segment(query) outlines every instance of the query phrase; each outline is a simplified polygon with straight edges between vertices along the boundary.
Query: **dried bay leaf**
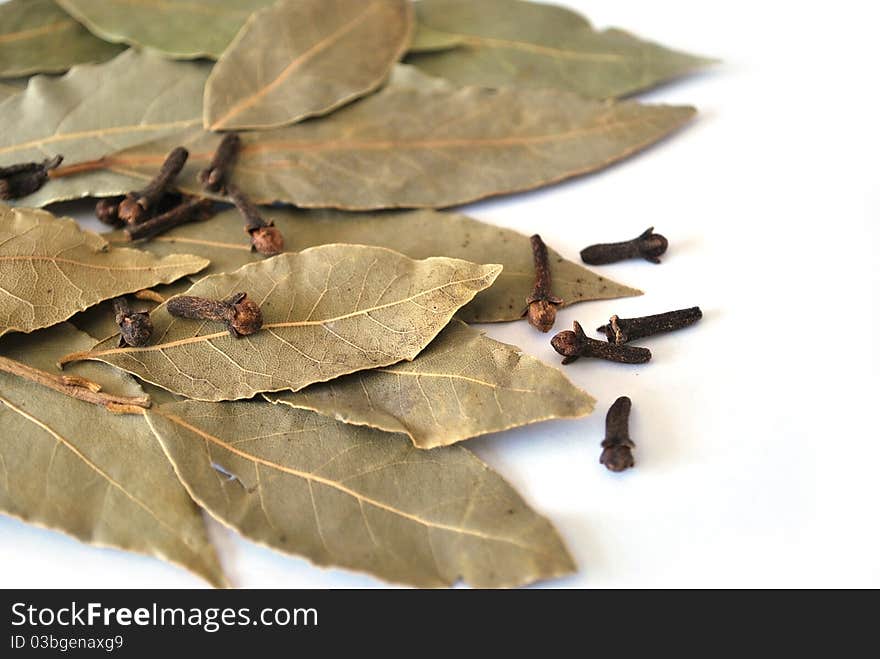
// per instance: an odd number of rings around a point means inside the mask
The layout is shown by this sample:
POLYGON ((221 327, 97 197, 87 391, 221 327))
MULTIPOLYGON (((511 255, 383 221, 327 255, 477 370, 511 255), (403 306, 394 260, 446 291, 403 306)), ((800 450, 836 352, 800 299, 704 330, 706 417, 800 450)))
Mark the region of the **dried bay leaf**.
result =
POLYGON ((561 371, 523 353, 516 347, 493 340, 462 322, 453 321, 415 360, 346 376, 327 383, 317 384, 295 393, 263 394, 267 400, 296 408, 310 410, 340 421, 408 435, 416 447, 426 449, 449 445, 477 436, 555 418, 579 418, 593 412, 594 399, 571 383, 561 371))
POLYGON ((242 290, 262 308, 263 329, 250 337, 234 338, 219 324, 173 318, 163 304, 151 313, 154 328, 152 344, 141 348, 118 348, 113 338, 100 342, 93 351, 69 356, 66 360, 95 359, 112 364, 151 383, 192 399, 215 401, 249 398, 262 392, 298 389, 364 369, 380 367, 414 358, 442 330, 456 311, 493 282, 502 266, 479 265, 455 259, 435 258, 417 261, 387 249, 353 245, 327 245, 250 264, 233 273, 202 278, 187 294, 220 300, 242 290))
MULTIPOLYGON (((177 478, 172 467, 142 416, 109 414, 104 408, 74 399, 40 385, 0 371, 0 511, 25 522, 60 531, 93 545, 123 549, 156 557, 184 567, 218 587, 227 583, 208 537, 201 513, 177 478)), ((69 349, 89 349, 95 341, 66 323, 33 334, 5 337, 0 345, 0 354, 49 372, 58 371, 54 363, 69 349)), ((140 397, 144 394, 131 377, 101 364, 79 364, 71 373, 98 383, 111 394, 140 397)))
POLYGON ((58 7, 53 0, 12 0, 0 5, 0 77, 16 77, 39 73, 62 72, 77 64, 106 61, 121 52, 122 47, 108 43, 95 37, 58 7))
POLYGON ((219 520, 257 543, 305 557, 317 565, 331 565, 366 572, 390 581, 424 587, 449 586, 460 578, 476 587, 517 586, 574 572, 575 566, 552 524, 529 507, 510 485, 467 450, 456 446, 421 452, 404 437, 344 424, 303 410, 292 410, 262 402, 204 403, 189 401, 150 409, 148 420, 192 497, 219 520))
POLYGON ((417 22, 413 40, 408 50, 410 54, 442 51, 459 47, 464 44, 464 40, 461 36, 438 31, 417 22))
MULTIPOLYGON (((654 143, 683 125, 696 113, 692 107, 647 106, 632 102, 614 103, 591 101, 560 90, 456 88, 443 81, 423 75, 409 67, 398 66, 391 82, 380 91, 327 116, 284 128, 243 134, 243 149, 233 175, 234 182, 260 203, 283 201, 302 207, 325 207, 359 210, 406 207, 448 207, 492 196, 536 188, 604 168, 654 143)), ((178 184, 186 192, 201 193, 197 174, 211 159, 219 140, 218 135, 198 129, 115 154, 107 165, 116 170, 150 179, 172 147, 182 144, 192 153, 178 184)))
POLYGON ((540 88, 552 87, 572 91, 589 98, 603 99, 629 95, 696 71, 710 64, 711 60, 674 51, 645 41, 618 29, 596 31, 584 17, 564 7, 514 0, 422 0, 416 3, 418 25, 436 36, 445 35, 450 40, 458 39, 461 47, 409 57, 408 62, 428 74, 451 80, 459 84, 492 87, 510 86, 540 88))
POLYGON ((0 103, 1 103, 10 97, 22 91, 24 87, 20 87, 13 84, 0 83, 0 103))
MULTIPOLYGON (((287 249, 296 250, 331 243, 363 244, 389 248, 415 259, 444 256, 475 262, 489 262, 503 265, 503 269, 493 285, 460 310, 456 316, 468 322, 490 322, 513 321, 521 318, 527 296, 531 294, 535 277, 532 252, 528 237, 508 229, 487 224, 462 215, 425 209, 405 212, 347 213, 341 211, 264 208, 264 218, 273 221, 287 239, 287 249)), ((181 253, 195 254, 210 260, 211 264, 203 275, 227 272, 263 258, 251 251, 248 237, 242 230, 238 211, 227 211, 205 222, 184 225, 136 246, 159 256, 181 253)), ((554 292, 568 305, 583 301, 640 295, 641 291, 616 283, 564 258, 551 248, 549 255, 552 271, 554 292)), ((126 245, 124 233, 116 232, 104 236, 113 244, 126 245)))
POLYGON ((174 255, 160 259, 139 250, 112 248, 97 234, 81 230, 74 220, 56 218, 47 212, 27 209, 16 209, 0 204, 0 337, 9 332, 28 332, 64 321, 76 313, 107 299, 162 283, 170 283, 188 274, 197 272, 208 265, 208 261, 193 255, 174 255))
POLYGON ((378 88, 407 49, 413 29, 413 9, 409 0, 289 0, 280 2, 257 12, 251 17, 214 67, 205 89, 204 124, 209 130, 261 129, 282 126, 327 113, 378 88))
POLYGON ((55 0, 58 4, 96 35, 108 41, 150 48, 172 58, 191 59, 205 57, 216 59, 221 55, 250 15, 255 11, 270 4, 274 0, 55 0))
MULTIPOLYGON (((25 91, 8 99, 0 105, 0 165, 43 160, 47 155, 64 154, 67 165, 99 158, 117 151, 201 124, 203 87, 210 67, 203 63, 171 62, 153 54, 128 50, 109 62, 99 65, 79 65, 61 78, 42 76, 34 77, 25 91)), ((17 205, 35 207, 58 201, 83 197, 121 194, 142 184, 140 180, 124 173, 104 170, 51 181, 38 192, 17 201, 17 205)))

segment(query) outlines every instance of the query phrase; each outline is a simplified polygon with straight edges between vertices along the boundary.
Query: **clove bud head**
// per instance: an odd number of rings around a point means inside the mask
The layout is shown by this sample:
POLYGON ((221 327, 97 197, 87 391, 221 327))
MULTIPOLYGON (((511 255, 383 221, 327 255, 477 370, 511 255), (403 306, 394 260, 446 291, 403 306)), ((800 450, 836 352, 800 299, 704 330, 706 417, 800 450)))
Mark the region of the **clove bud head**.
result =
POLYGON ((103 223, 112 226, 118 226, 120 223, 118 212, 119 213, 120 198, 106 198, 100 200, 96 203, 95 212, 96 218, 103 223))
POLYGON ((638 241, 639 254, 645 259, 653 263, 660 263, 659 257, 666 253, 668 246, 668 241, 666 237, 662 235, 653 233, 653 228, 650 228, 642 235, 638 241))
POLYGON ((551 344, 555 351, 567 359, 573 360, 580 356, 584 347, 584 339, 578 331, 564 330, 556 334, 551 340, 551 344))
POLYGON ((252 250, 266 256, 274 256, 284 252, 284 240, 280 231, 271 224, 265 226, 261 226, 249 231, 251 238, 252 250))
POLYGON ((630 440, 606 440, 602 442, 603 450, 598 461, 611 471, 619 473, 635 466, 632 450, 636 445, 630 440))
POLYGON ((149 215, 148 211, 140 202, 139 198, 132 194, 128 194, 119 204, 117 214, 119 219, 130 225, 138 224, 148 219, 149 215))
POLYGON ((260 307, 254 302, 248 298, 246 293, 238 293, 231 300, 230 314, 228 319, 228 325, 230 332, 237 336, 246 336, 254 334, 262 328, 263 323, 263 319, 260 307))
POLYGON ((125 345, 133 347, 142 347, 148 344, 152 335, 153 329, 153 324, 148 312, 139 312, 120 317, 118 315, 116 321, 120 329, 120 345, 125 345))
POLYGON ((531 325, 540 331, 546 333, 552 329, 555 323, 557 312, 557 306, 548 300, 541 299, 530 303, 527 310, 528 321, 531 325))

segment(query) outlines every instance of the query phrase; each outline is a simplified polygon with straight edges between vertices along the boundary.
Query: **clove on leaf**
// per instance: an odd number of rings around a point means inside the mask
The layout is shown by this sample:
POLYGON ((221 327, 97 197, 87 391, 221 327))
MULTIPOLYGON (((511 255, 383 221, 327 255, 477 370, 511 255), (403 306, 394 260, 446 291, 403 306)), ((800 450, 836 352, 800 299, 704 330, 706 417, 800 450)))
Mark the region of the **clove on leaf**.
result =
POLYGON ((63 156, 58 155, 42 162, 22 163, 0 168, 0 200, 15 200, 29 195, 39 190, 49 180, 51 171, 59 167, 63 160, 63 156))
POLYGON ((120 202, 117 214, 119 219, 126 224, 133 225, 144 221, 151 216, 184 166, 189 156, 189 152, 184 147, 177 147, 169 153, 156 177, 142 190, 138 192, 131 192, 120 202))
POLYGON ((271 221, 267 222, 262 217, 257 208, 251 201, 249 197, 235 185, 227 184, 227 193, 234 204, 246 221, 245 230, 251 237, 252 250, 266 256, 274 256, 284 252, 284 240, 282 235, 271 221))
POLYGON ((231 336, 237 338, 254 334, 261 329, 263 321, 262 314, 259 306, 247 297, 247 293, 241 292, 233 295, 225 300, 215 300, 191 296, 178 296, 171 299, 166 303, 166 309, 171 315, 182 318, 210 320, 224 323, 231 336))

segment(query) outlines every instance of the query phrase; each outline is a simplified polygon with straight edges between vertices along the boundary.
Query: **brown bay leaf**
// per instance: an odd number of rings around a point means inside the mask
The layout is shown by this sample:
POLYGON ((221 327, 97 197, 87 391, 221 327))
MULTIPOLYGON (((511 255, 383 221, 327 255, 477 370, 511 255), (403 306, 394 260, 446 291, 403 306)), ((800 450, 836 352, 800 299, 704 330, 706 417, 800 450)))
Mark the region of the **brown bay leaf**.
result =
POLYGON ((439 42, 442 36, 460 46, 410 57, 408 62, 428 74, 447 79, 459 84, 492 87, 513 86, 539 88, 551 87, 575 92, 589 98, 601 99, 627 96, 696 71, 710 64, 711 60, 671 50, 616 29, 596 31, 584 17, 564 7, 516 0, 422 0, 416 3, 418 25, 439 42))
POLYGON ((389 581, 423 587, 449 586, 460 579, 476 587, 510 587, 570 574, 576 568, 552 524, 530 508, 508 483, 468 451, 456 446, 421 452, 405 437, 345 424, 302 410, 292 410, 262 402, 204 403, 189 401, 150 409, 147 419, 192 497, 220 521, 259 544, 304 557, 319 566, 336 566, 366 572, 389 581))
POLYGON ((93 351, 68 356, 65 360, 94 359, 110 363, 151 383, 192 399, 215 401, 249 398, 262 392, 298 389, 364 369, 380 367, 414 358, 441 331, 458 309, 495 280, 502 266, 479 265, 455 259, 435 258, 417 261, 387 249, 353 245, 327 245, 250 264, 230 274, 209 276, 197 282, 186 294, 220 300, 240 291, 248 292, 249 298, 261 306, 264 328, 252 336, 233 338, 220 324, 173 318, 163 304, 151 313, 154 328, 152 344, 141 348, 117 348, 114 337, 99 343, 93 351))
POLYGON ((9 332, 28 332, 64 321, 76 313, 107 299, 162 283, 168 283, 207 267, 208 261, 193 255, 174 255, 160 259, 138 250, 110 248, 106 241, 96 234, 81 230, 73 219, 58 219, 44 211, 13 208, 0 204, 0 337, 9 332))
MULTIPOLYGON (((0 371, 0 512, 31 524, 63 532, 79 540, 101 547, 112 547, 157 557, 188 569, 214 585, 223 586, 226 582, 197 505, 191 500, 142 415, 113 415, 103 408, 74 399, 27 380, 0 371)), ((33 334, 5 337, 0 344, 0 354, 48 372, 58 371, 55 362, 71 348, 89 349, 95 341, 66 323, 33 334)), ((143 392, 130 376, 101 364, 80 364, 69 373, 98 383, 107 391, 122 396, 143 396, 143 392)))
MULTIPOLYGON (((607 167, 669 135, 693 117, 694 108, 591 101, 560 90, 456 88, 444 81, 422 75, 410 67, 398 66, 390 83, 376 93, 327 116, 288 127, 243 134, 243 149, 233 174, 233 181, 260 203, 283 201, 302 207, 329 207, 350 210, 453 206, 492 196, 536 188, 607 167)), ((210 162, 220 137, 199 128, 113 155, 107 166, 130 175, 136 172, 145 180, 151 178, 170 150, 181 143, 192 153, 178 183, 187 193, 200 194, 197 172, 210 162)))
POLYGON ((107 61, 121 52, 122 47, 108 43, 95 37, 58 7, 53 0, 12 0, 0 5, 0 77, 6 78, 42 73, 62 72, 77 64, 107 61))
POLYGON ((464 44, 464 38, 458 35, 438 31, 419 23, 416 23, 415 34, 408 50, 409 54, 420 53, 426 53, 443 51, 459 47, 464 44))
POLYGON ((462 322, 453 321, 414 361, 356 373, 293 393, 264 394, 266 400, 296 408, 310 410, 340 421, 408 435, 416 447, 426 449, 449 445, 474 437, 551 419, 584 417, 593 411, 594 399, 571 383, 561 371, 523 353, 516 347, 493 340, 462 322))
MULTIPOLYGON (((389 248, 415 259, 446 256, 473 262, 489 262, 503 265, 503 269, 493 285, 460 310, 456 316, 468 322, 492 322, 513 321, 521 318, 527 296, 531 294, 535 277, 532 252, 528 237, 508 229, 487 224, 463 215, 426 209, 401 212, 354 213, 330 210, 306 210, 283 208, 264 208, 264 219, 273 221, 287 240, 287 249, 298 250, 330 243, 363 244, 389 248)), ((159 256, 181 253, 195 254, 210 260, 212 264, 199 276, 231 271, 264 258, 253 252, 237 211, 227 211, 205 222, 184 225, 136 246, 159 256)), ((568 305, 583 301, 640 295, 641 291, 616 283, 564 258, 550 248, 549 254, 552 271, 554 292, 568 305)), ((112 244, 127 245, 122 231, 104 235, 112 244)))
MULTIPOLYGON (((62 78, 39 76, 32 78, 26 90, 0 103, 0 165, 43 160, 48 155, 63 154, 67 165, 99 158, 117 151, 201 124, 203 88, 210 68, 204 63, 172 62, 153 54, 128 50, 105 64, 76 66, 62 78)), ((38 192, 17 201, 16 206, 39 207, 53 202, 83 197, 122 194, 142 184, 141 179, 121 173, 102 170, 51 181, 38 192)))
POLYGON ((254 11, 271 4, 275 0, 55 0, 59 5, 96 35, 108 41, 153 49, 168 57, 186 59, 206 57, 215 59, 219 57, 248 18, 254 11))
POLYGON ((253 14, 214 67, 205 89, 204 126, 210 130, 263 129, 282 126, 327 113, 373 91, 383 83, 406 50, 413 30, 413 10, 410 0, 289 0, 274 4, 253 14))

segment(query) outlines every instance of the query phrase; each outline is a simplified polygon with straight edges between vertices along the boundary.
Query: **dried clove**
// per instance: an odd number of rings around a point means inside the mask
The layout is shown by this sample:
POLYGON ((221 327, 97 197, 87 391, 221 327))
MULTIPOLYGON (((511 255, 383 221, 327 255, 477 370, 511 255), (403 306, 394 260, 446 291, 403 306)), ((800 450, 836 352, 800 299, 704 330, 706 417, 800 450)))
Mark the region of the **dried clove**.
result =
POLYGON ((622 319, 615 315, 611 317, 608 324, 597 328, 597 331, 606 335, 608 342, 620 345, 631 341, 661 333, 673 331, 693 325, 702 318, 702 311, 698 306, 639 318, 622 319))
POLYGON ((639 364, 648 362, 652 356, 650 350, 641 347, 621 346, 606 342, 599 341, 586 336, 580 324, 575 320, 573 332, 568 330, 557 333, 551 340, 551 345, 558 353, 564 357, 562 364, 569 364, 582 357, 589 358, 597 358, 620 363, 639 364))
POLYGON ((49 172, 59 167, 64 157, 57 154, 54 158, 44 160, 42 163, 22 163, 0 168, 0 200, 12 200, 22 198, 39 190, 50 178, 49 172))
POLYGON ((631 409, 631 400, 624 396, 617 399, 609 409, 606 418, 606 431, 605 438, 601 444, 603 449, 599 462, 612 472, 621 472, 635 465, 632 451, 635 447, 635 443, 630 439, 628 422, 631 409))
POLYGON ((113 299, 113 307, 115 315, 115 321, 120 329, 119 347, 129 346, 134 347, 142 347, 149 343, 153 330, 153 325, 148 312, 133 312, 127 300, 123 296, 113 299))
POLYGON ((228 133, 222 139, 209 166, 198 174, 198 179, 209 192, 225 192, 226 184, 233 166, 238 156, 241 146, 241 139, 237 133, 228 133))
POLYGON ((146 220, 151 216, 184 166, 189 156, 188 151, 182 147, 176 147, 167 157, 156 177, 142 190, 138 192, 130 192, 119 205, 118 212, 118 219, 130 225, 137 224, 146 220))
POLYGON ((260 214, 258 209, 244 193, 235 185, 227 184, 227 193, 234 204, 246 221, 245 230, 251 237, 252 250, 267 256, 274 256, 283 252, 284 248, 284 242, 283 237, 278 229, 274 227, 274 223, 265 221, 260 214))
POLYGON ((669 241, 662 235, 653 233, 655 228, 651 227, 633 240, 618 243, 600 244, 593 245, 582 250, 580 254, 584 263, 591 265, 604 265, 635 258, 642 258, 653 263, 660 264, 659 257, 667 251, 669 241))
POLYGON ((173 316, 191 319, 202 319, 223 322, 232 336, 237 338, 254 334, 261 329, 263 321, 260 307, 255 303, 247 298, 247 293, 237 293, 226 300, 221 301, 190 296, 180 296, 170 299, 166 304, 167 311, 173 316))
POLYGON ((533 254, 536 277, 533 292, 526 300, 527 307, 522 316, 527 316, 530 324, 541 332, 549 332, 555 323, 557 307, 563 304, 563 300, 553 295, 551 291, 551 272, 548 260, 547 248, 540 235, 536 234, 530 238, 533 254))
POLYGON ((125 231, 128 241, 134 241, 153 237, 182 224, 195 221, 204 221, 213 216, 215 212, 213 200, 207 199, 191 198, 165 213, 154 218, 128 228, 125 231))
POLYGON ((119 205, 126 197, 113 197, 101 199, 96 203, 95 212, 96 218, 103 223, 112 226, 120 226, 122 223, 119 217, 119 205))

